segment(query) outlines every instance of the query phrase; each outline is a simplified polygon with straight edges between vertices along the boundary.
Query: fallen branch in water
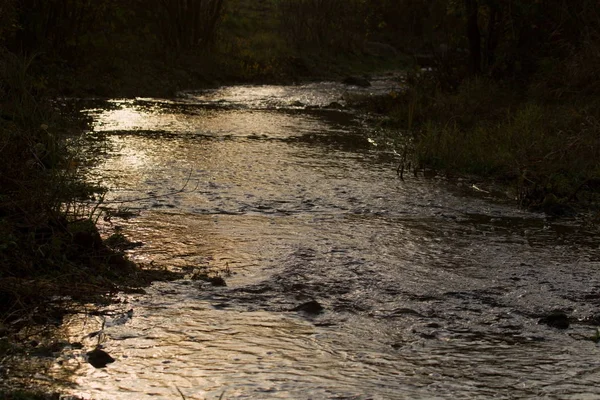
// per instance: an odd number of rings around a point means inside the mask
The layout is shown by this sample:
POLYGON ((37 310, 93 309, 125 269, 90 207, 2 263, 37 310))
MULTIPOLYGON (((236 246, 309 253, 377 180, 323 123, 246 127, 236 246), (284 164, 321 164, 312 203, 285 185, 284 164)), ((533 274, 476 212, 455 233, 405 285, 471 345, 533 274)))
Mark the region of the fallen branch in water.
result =
POLYGON ((200 182, 198 181, 195 187, 191 190, 186 190, 187 186, 188 186, 191 179, 192 170, 190 169, 188 176, 183 186, 179 189, 166 193, 158 195, 153 195, 145 197, 130 199, 125 200, 103 201, 103 204, 125 204, 125 203, 149 200, 167 197, 182 193, 191 193, 198 189, 200 182))

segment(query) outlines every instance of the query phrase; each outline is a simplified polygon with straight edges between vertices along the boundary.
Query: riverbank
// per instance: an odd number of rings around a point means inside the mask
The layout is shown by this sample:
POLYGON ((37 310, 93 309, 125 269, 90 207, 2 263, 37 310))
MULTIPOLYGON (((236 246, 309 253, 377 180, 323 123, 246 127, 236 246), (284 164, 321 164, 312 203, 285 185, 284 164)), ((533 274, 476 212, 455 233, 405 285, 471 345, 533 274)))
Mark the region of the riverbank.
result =
MULTIPOLYGON (((84 181, 79 168, 86 162, 87 155, 81 153, 77 139, 87 127, 86 121, 59 114, 37 85, 39 76, 31 75, 29 69, 31 61, 3 51, 0 55, 0 155, 2 159, 0 166, 0 359, 38 352, 56 345, 51 337, 47 337, 48 343, 42 344, 38 336, 51 327, 60 325, 64 317, 79 311, 83 304, 97 303, 102 304, 113 301, 115 293, 137 291, 155 280, 174 279, 180 275, 163 270, 136 265, 127 259, 122 249, 126 243, 115 234, 107 242, 102 239, 96 225, 97 221, 102 218, 101 207, 105 192, 104 187, 84 181)), ((3 398, 27 399, 48 397, 27 392, 2 392, 3 398)), ((0 367, 0 377, 7 372, 0 367)))
POLYGON ((446 176, 467 175, 505 187, 518 205, 557 216, 573 216, 580 210, 588 211, 592 221, 597 220, 600 201, 600 170, 598 166, 600 151, 600 98, 594 93, 579 92, 568 95, 564 93, 559 97, 545 81, 537 80, 525 89, 508 82, 502 83, 483 77, 465 80, 453 91, 441 91, 434 72, 418 71, 408 75, 406 91, 395 92, 365 102, 358 98, 353 101, 356 106, 383 116, 382 125, 388 133, 386 139, 402 157, 401 171, 429 170, 446 176))

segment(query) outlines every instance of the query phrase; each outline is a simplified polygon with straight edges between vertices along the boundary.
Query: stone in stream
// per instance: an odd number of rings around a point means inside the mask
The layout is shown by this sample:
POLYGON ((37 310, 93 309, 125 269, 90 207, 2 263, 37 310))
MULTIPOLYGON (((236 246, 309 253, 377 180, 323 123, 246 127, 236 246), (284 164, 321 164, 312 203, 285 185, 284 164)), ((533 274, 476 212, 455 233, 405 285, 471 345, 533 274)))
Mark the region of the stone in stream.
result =
POLYGON ((317 314, 321 313, 324 309, 322 305, 315 300, 311 300, 296 307, 291 310, 292 311, 301 311, 310 314, 317 314))
POLYGON ((330 103, 326 106, 323 108, 330 109, 339 110, 344 109, 344 106, 338 102, 335 101, 330 103))
POLYGON ((565 329, 569 328, 569 319, 567 315, 563 312, 558 310, 555 310, 540 319, 538 322, 558 329, 565 329))
POLYGON ((213 276, 210 275, 204 271, 200 271, 202 272, 197 272, 192 275, 191 279, 196 281, 198 280, 210 283, 212 286, 223 287, 227 286, 225 279, 219 275, 213 276))
POLYGON ((350 76, 344 79, 343 79, 342 83, 348 85, 362 87, 369 87, 372 85, 371 84, 368 79, 361 77, 354 76, 350 76))
POLYGON ((214 276, 213 277, 209 277, 206 281, 210 283, 212 286, 223 287, 227 286, 225 279, 220 276, 214 276))
POLYGON ((107 364, 112 363, 116 360, 111 357, 108 353, 98 348, 94 349, 94 350, 87 353, 87 359, 90 364, 96 368, 105 368, 107 364))

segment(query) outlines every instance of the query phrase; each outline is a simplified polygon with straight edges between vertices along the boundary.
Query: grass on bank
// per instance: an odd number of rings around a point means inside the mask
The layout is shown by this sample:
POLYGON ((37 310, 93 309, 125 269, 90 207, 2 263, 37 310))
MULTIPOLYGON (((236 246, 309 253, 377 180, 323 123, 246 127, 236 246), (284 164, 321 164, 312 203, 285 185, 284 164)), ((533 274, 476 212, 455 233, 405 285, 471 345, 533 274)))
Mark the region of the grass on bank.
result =
POLYGON ((566 212, 570 204, 598 204, 600 187, 600 97, 592 93, 579 93, 563 97, 549 96, 545 90, 542 97, 531 90, 545 87, 543 82, 536 82, 524 90, 507 83, 503 84, 483 77, 464 80, 454 92, 441 91, 432 73, 419 72, 410 75, 405 91, 388 95, 363 105, 368 109, 388 115, 387 125, 397 132, 395 139, 399 147, 410 144, 416 167, 436 170, 444 173, 474 175, 490 179, 513 188, 516 196, 522 205, 558 214, 566 212))
POLYGON ((107 246, 101 238, 96 226, 104 191, 101 187, 83 181, 77 168, 81 159, 72 141, 73 135, 83 129, 81 121, 69 121, 59 115, 48 101, 42 98, 35 79, 27 72, 33 59, 20 57, 0 50, 0 327, 3 335, 33 324, 57 324, 66 306, 74 301, 94 301, 103 299, 120 289, 138 287, 158 277, 163 278, 171 276, 161 271, 146 271, 129 261, 122 253, 107 246))

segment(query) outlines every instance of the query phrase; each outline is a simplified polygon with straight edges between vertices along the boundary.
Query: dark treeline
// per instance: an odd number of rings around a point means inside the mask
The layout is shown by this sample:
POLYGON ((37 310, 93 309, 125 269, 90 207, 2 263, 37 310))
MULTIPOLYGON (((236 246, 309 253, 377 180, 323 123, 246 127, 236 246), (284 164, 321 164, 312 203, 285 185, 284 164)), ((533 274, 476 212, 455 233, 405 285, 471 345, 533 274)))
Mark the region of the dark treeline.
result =
POLYGON ((158 85, 151 87, 152 81, 157 82, 157 75, 166 75, 164 86, 171 90, 174 85, 171 81, 177 78, 168 73, 167 61, 173 60, 176 54, 191 51, 205 52, 215 44, 217 31, 224 12, 224 0, 152 0, 148 1, 134 0, 125 2, 114 0, 1 0, 0 46, 21 57, 35 56, 29 72, 38 77, 38 87, 66 94, 80 94, 84 93, 100 95, 117 94, 135 95, 135 90, 159 93, 158 85))
POLYGON ((91 47, 118 43, 112 42, 119 36, 134 35, 141 46, 156 45, 171 46, 176 48, 207 47, 214 43, 216 29, 223 12, 223 0, 154 0, 148 1, 134 0, 126 2, 114 0, 3 0, 4 19, 2 35, 9 50, 23 53, 50 51, 69 59, 80 55, 80 51, 87 50, 91 47))
POLYGON ((289 43, 300 48, 316 48, 335 49, 339 51, 355 50, 365 38, 366 32, 365 14, 368 10, 368 2, 357 0, 301 0, 299 1, 280 1, 278 5, 281 21, 282 33, 289 43))
MULTIPOLYGON (((582 83, 580 74, 591 73, 600 41, 600 10, 598 2, 594 0, 571 1, 557 0, 382 0, 373 0, 369 6, 369 33, 380 40, 384 40, 407 52, 429 52, 448 80, 454 85, 469 75, 477 74, 502 80, 519 79, 530 79, 538 73, 548 73, 559 69, 570 74, 577 82, 567 84, 573 86, 582 83)), ((593 82, 598 83, 597 75, 593 82)), ((586 88, 591 92, 595 88, 586 88)))
POLYGON ((88 62, 90 58, 102 56, 124 57, 128 54, 155 56, 159 50, 170 52, 213 49, 231 40, 230 27, 248 16, 239 13, 241 8, 248 14, 262 12, 240 35, 251 36, 257 29, 271 29, 272 41, 283 40, 289 56, 293 49, 318 49, 333 52, 361 52, 368 41, 384 42, 406 53, 427 53, 442 61, 447 83, 452 86, 469 74, 480 74, 500 79, 528 78, 543 69, 558 68, 548 63, 565 61, 564 69, 580 67, 594 52, 592 48, 598 41, 598 2, 593 0, 571 1, 557 0, 349 0, 267 0, 251 2, 239 0, 134 0, 126 2, 113 0, 1 0, 0 5, 0 39, 5 47, 17 54, 41 53, 51 55, 69 63, 88 62), (276 20, 269 27, 260 20, 276 20), (222 29, 224 19, 231 24, 222 29))

